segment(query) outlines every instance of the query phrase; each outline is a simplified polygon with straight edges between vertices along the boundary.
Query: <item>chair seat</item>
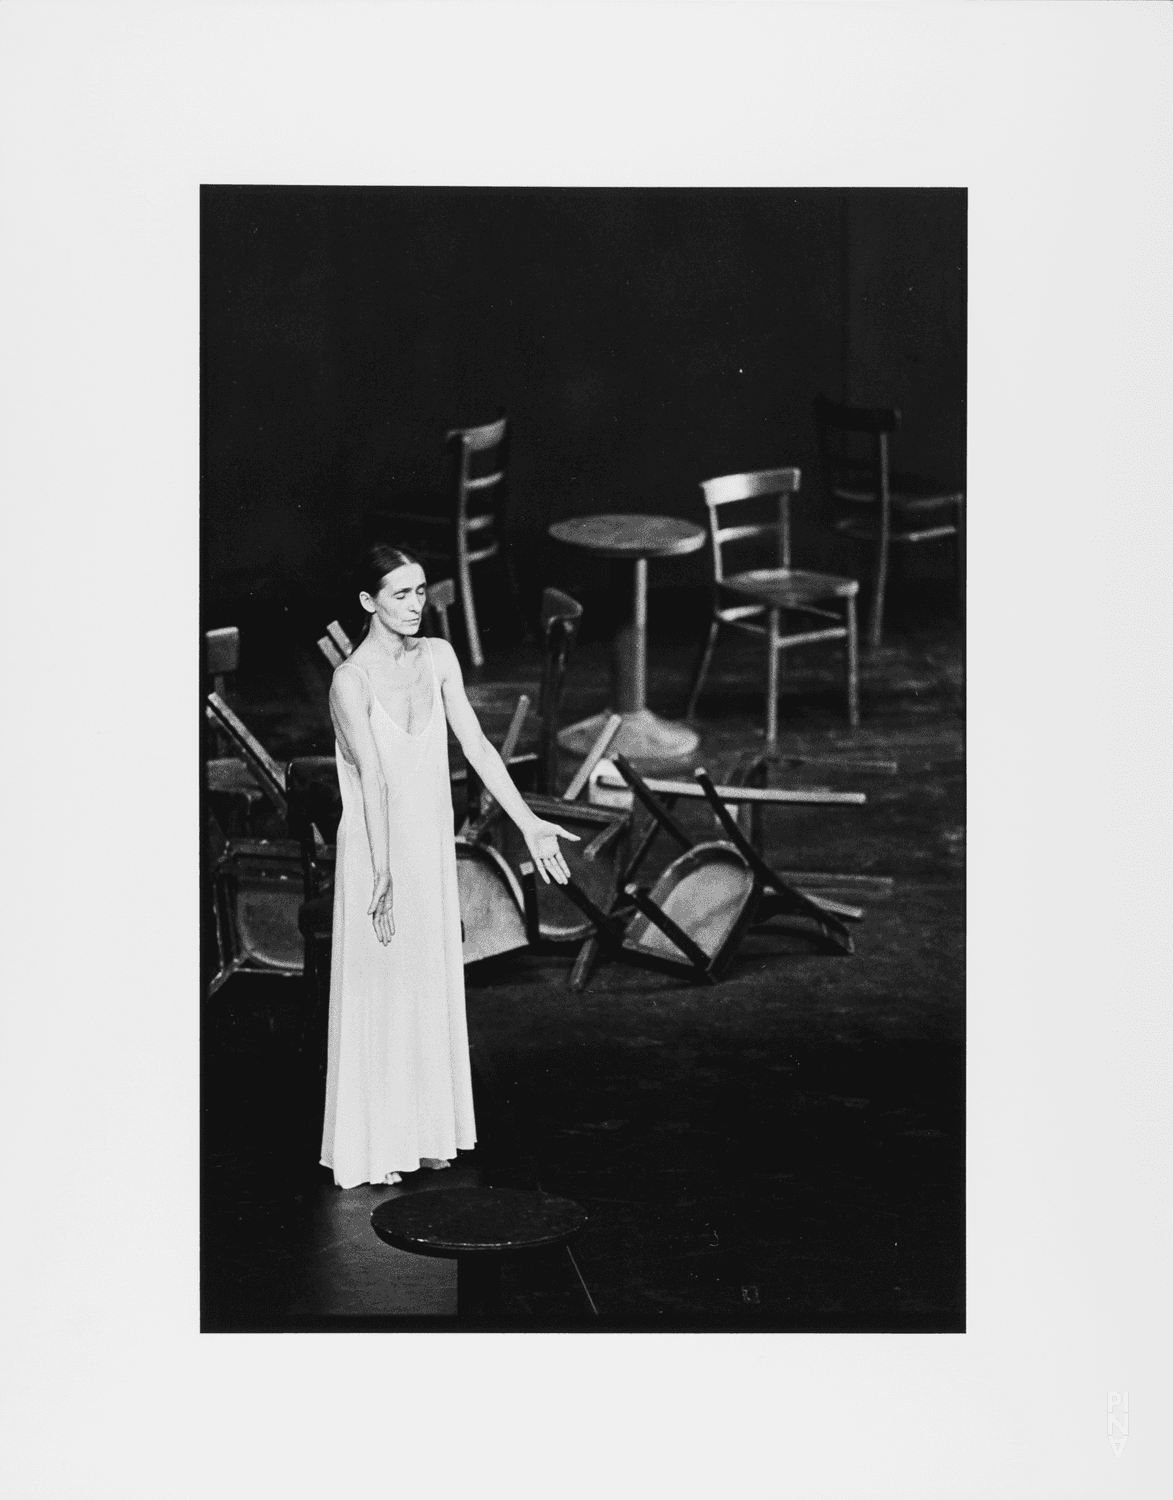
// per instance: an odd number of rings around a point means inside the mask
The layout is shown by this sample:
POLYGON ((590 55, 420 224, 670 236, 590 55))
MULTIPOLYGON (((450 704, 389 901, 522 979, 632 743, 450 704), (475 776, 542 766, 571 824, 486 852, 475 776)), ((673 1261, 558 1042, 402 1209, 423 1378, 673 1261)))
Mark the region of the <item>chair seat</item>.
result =
POLYGON ((252 800, 260 799, 264 794, 252 771, 243 760, 233 757, 223 757, 205 761, 205 784, 209 792, 240 795, 252 800))
POLYGON ((721 581, 721 587, 768 608, 800 608, 830 599, 854 597, 858 592, 858 581, 849 578, 796 569, 756 569, 729 576, 721 581))

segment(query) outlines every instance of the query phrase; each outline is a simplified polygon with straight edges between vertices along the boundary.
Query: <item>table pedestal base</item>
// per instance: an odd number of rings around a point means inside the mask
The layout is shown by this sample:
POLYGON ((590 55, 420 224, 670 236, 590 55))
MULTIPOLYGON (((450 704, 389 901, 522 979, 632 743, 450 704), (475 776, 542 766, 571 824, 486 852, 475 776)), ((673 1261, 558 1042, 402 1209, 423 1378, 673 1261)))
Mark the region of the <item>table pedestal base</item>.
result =
MULTIPOLYGON (((622 725, 608 748, 607 755, 623 754, 639 769, 653 770, 658 766, 675 764, 692 756, 699 746, 699 735, 686 725, 672 723, 662 719, 646 707, 622 714, 622 725)), ((580 757, 585 756, 604 727, 612 710, 608 710, 562 730, 558 737, 560 747, 580 757)))

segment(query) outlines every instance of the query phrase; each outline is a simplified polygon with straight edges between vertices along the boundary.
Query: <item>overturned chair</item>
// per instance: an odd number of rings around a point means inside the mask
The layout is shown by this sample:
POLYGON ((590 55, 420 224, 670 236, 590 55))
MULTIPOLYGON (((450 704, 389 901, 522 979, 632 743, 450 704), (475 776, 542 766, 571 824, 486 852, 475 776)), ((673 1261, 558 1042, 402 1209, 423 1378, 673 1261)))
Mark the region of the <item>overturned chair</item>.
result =
MULTIPOLYGON (((334 757, 303 755, 283 765, 274 759, 229 706, 215 693, 207 695, 206 713, 211 722, 228 737, 284 822, 285 839, 228 840, 212 866, 220 962, 210 993, 239 969, 295 975, 306 973, 314 987, 328 979, 328 956, 331 939, 335 840, 342 807, 334 757)), ((526 945, 523 893, 516 874, 497 850, 458 839, 456 848, 465 962, 526 945)), ((513 727, 501 751, 508 764, 513 727)), ((514 718, 519 724, 527 702, 523 699, 514 718)))
MULTIPOLYGON (((619 889, 610 909, 605 909, 574 879, 562 889, 589 919, 594 935, 583 947, 571 977, 572 987, 581 988, 600 954, 693 981, 714 983, 726 973, 746 932, 780 916, 798 920, 820 946, 838 953, 851 954, 854 944, 845 922, 861 920, 861 909, 803 893, 769 866, 742 832, 726 804, 748 797, 779 799, 787 794, 756 789, 716 788, 704 769, 695 772, 697 790, 709 803, 728 839, 695 841, 625 758, 617 755, 614 763, 652 818, 651 825, 618 882, 619 889), (660 831, 669 834, 683 849, 650 888, 636 884, 634 877, 660 831)), ((527 900, 536 898, 535 873, 531 863, 521 869, 527 900)), ((839 794, 840 801, 859 803, 860 794, 839 794)), ((794 793, 790 800, 798 801, 810 794, 794 793)))
MULTIPOLYGON (((457 837, 457 854, 468 863, 476 854, 508 869, 510 890, 514 889, 525 941, 515 944, 536 952, 576 952, 593 931, 593 925, 567 896, 562 886, 518 878, 532 868, 524 841, 515 826, 504 818, 498 804, 486 795, 476 820, 467 820, 457 837)), ((581 842, 562 846, 562 852, 579 887, 595 900, 611 904, 615 897, 620 864, 625 855, 631 820, 628 813, 588 805, 578 800, 593 771, 622 725, 621 715, 610 715, 569 785, 559 798, 536 793, 523 793, 526 804, 539 816, 566 826, 581 842)), ((517 713, 523 714, 526 701, 523 696, 517 713)))

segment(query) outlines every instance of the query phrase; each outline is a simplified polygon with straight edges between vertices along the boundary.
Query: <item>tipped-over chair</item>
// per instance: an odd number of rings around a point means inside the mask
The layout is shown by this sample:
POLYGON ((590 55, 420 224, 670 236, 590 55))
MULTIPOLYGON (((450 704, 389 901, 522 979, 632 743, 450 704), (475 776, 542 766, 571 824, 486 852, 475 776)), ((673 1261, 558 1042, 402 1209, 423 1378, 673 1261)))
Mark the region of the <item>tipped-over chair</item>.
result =
MULTIPOLYGON (((540 817, 554 821, 576 834, 581 841, 560 846, 573 876, 592 899, 609 907, 615 901, 616 883, 631 824, 630 814, 625 810, 603 809, 578 801, 593 772, 623 723, 620 714, 610 715, 566 790, 557 798, 535 793, 524 793, 526 804, 540 817)), ((574 952, 592 934, 593 926, 553 882, 539 885, 536 880, 524 886, 523 908, 529 949, 544 952, 574 952)), ((494 838, 503 856, 520 872, 531 867, 527 848, 517 828, 501 815, 500 805, 490 800, 477 819, 461 830, 461 836, 469 845, 479 846, 494 838)))
POLYGON ((789 502, 800 486, 800 471, 794 467, 727 475, 701 482, 709 519, 712 562, 713 606, 709 631, 694 680, 686 714, 693 716, 721 626, 726 625, 756 635, 767 644, 766 741, 771 748, 777 743, 779 660, 782 651, 817 642, 844 642, 844 677, 849 723, 854 729, 859 721, 856 608, 857 581, 792 567, 789 502), (724 548, 766 539, 773 554, 770 566, 729 570, 724 548), (754 510, 754 519, 739 509, 737 524, 725 524, 732 507, 745 506, 754 510), (795 618, 799 628, 782 631, 783 617, 795 618))
POLYGON ((872 649, 880 645, 891 548, 953 538, 959 615, 963 614, 965 581, 965 494, 919 476, 890 469, 889 440, 900 424, 900 413, 897 409, 836 404, 820 394, 813 407, 826 492, 841 514, 835 526, 839 532, 873 547, 872 593, 866 639, 872 649))
POLYGON ((404 502, 404 508, 369 513, 364 524, 369 541, 405 542, 418 552, 424 565, 442 560, 455 568, 471 663, 479 668, 484 662, 472 584, 471 568, 500 554, 504 523, 505 483, 508 458, 508 421, 505 417, 477 427, 452 429, 444 437, 454 465, 449 488, 444 494, 404 502))
MULTIPOLYGON (((605 912, 573 879, 562 888, 591 921, 601 949, 611 957, 693 981, 714 983, 726 972, 746 931, 779 915, 799 919, 821 944, 843 954, 853 952, 853 941, 841 917, 858 920, 859 910, 813 898, 796 889, 769 867, 744 836, 704 769, 697 769, 695 777, 727 836, 726 840, 698 842, 692 839, 621 754, 615 763, 653 819, 653 828, 667 832, 684 849, 650 888, 634 884, 632 877, 653 842, 647 835, 623 875, 625 903, 605 912)), ((521 870, 528 899, 534 890, 535 872, 530 864, 521 870)))

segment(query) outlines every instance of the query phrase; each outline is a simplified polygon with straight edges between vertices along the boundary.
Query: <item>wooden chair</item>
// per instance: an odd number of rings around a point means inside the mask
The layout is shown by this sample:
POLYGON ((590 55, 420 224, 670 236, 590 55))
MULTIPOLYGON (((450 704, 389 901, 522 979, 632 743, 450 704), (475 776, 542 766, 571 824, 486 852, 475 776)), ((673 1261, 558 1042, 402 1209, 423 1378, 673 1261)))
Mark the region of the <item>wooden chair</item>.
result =
POLYGON ((826 641, 845 641, 845 681, 849 723, 854 729, 859 723, 856 612, 857 581, 791 567, 789 498, 800 489, 800 471, 794 467, 729 475, 701 482, 709 519, 713 574, 713 613, 688 703, 687 716, 693 715, 722 624, 763 637, 767 645, 766 741, 771 748, 777 743, 777 703, 780 653, 797 646, 826 641), (773 566, 728 572, 723 548, 761 538, 773 538, 773 566), (754 503, 759 519, 721 525, 729 506, 754 503), (783 614, 798 615, 806 627, 783 634, 779 626, 783 614), (774 502, 769 519, 760 519, 764 502, 774 502))
MULTIPOLYGON (((214 723, 205 726, 204 755, 204 782, 218 817, 226 829, 239 834, 252 834, 258 831, 254 826, 257 813, 264 806, 265 794, 244 761, 233 753, 233 743, 214 723)), ((240 658, 240 632, 236 626, 208 630, 204 635, 204 661, 205 691, 214 691, 223 701, 228 681, 238 669, 240 658)))
POLYGON ((471 578, 471 567, 501 553, 509 434, 507 418, 503 416, 496 421, 476 427, 451 429, 444 438, 454 465, 451 486, 446 494, 424 499, 423 509, 373 512, 366 519, 367 538, 371 541, 386 540, 411 542, 425 564, 441 560, 454 564, 472 665, 479 668, 484 662, 471 578))
POLYGON ((820 394, 813 405, 825 489, 837 509, 851 512, 838 518, 835 529, 874 548, 872 593, 866 642, 873 650, 880 645, 891 548, 954 538, 959 617, 964 613, 965 565, 965 491, 948 489, 923 477, 890 469, 889 440, 900 424, 899 410, 837 404, 820 394))
MULTIPOLYGON (((609 907, 614 901, 618 871, 624 855, 631 822, 628 811, 605 810, 578 801, 597 765, 622 725, 621 715, 611 714, 569 785, 558 799, 538 793, 524 793, 526 803, 538 816, 561 824, 580 836, 580 843, 560 846, 573 876, 592 899, 609 907)), ((576 952, 594 927, 564 894, 561 885, 522 881, 523 907, 528 948, 536 952, 576 952)), ((469 846, 488 845, 488 840, 495 840, 503 857, 521 874, 532 868, 523 838, 513 824, 502 817, 499 805, 490 801, 477 821, 463 828, 461 836, 469 846)))
POLYGON ((557 796, 559 779, 558 744, 559 714, 567 666, 583 614, 583 606, 571 596, 555 588, 548 587, 543 591, 540 621, 543 645, 543 670, 538 699, 538 711, 541 722, 541 735, 535 790, 549 796, 557 796))
MULTIPOLYGON (((291 800, 289 769, 275 760, 218 693, 208 693, 204 712, 209 722, 238 752, 236 760, 282 820, 284 838, 229 838, 220 846, 211 870, 219 968, 208 989, 213 995, 232 974, 243 971, 299 976, 304 972, 304 946, 299 925, 299 910, 312 889, 296 807, 291 800)), ((320 831, 313 826, 310 837, 320 856, 326 852, 320 831)), ((326 757, 311 757, 304 764, 328 765, 326 757)))
MULTIPOLYGON (((562 696, 571 652, 576 639, 584 608, 577 600, 557 589, 548 588, 543 591, 540 624, 542 636, 542 672, 539 684, 525 686, 526 696, 537 701, 539 728, 536 750, 527 753, 533 763, 532 781, 522 785, 548 797, 558 795, 560 778, 558 737, 562 696)), ((516 693, 519 684, 467 683, 468 697, 478 714, 496 715, 500 711, 502 695, 516 693)), ((520 753, 507 762, 516 777, 527 758, 526 753, 520 753)), ((476 788, 470 784, 470 808, 475 800, 476 788)))
MULTIPOLYGON (((856 908, 817 899, 800 892, 769 867, 744 836, 704 769, 698 769, 694 776, 727 835, 727 840, 695 842, 621 754, 614 761, 652 818, 652 826, 621 878, 624 903, 604 911, 573 878, 563 889, 591 921, 601 950, 618 959, 692 981, 714 983, 726 972, 746 931, 781 915, 801 919, 820 943, 838 952, 850 954, 854 945, 843 919, 858 920, 862 913, 856 908), (681 845, 683 853, 673 860, 650 889, 633 883, 634 874, 661 829, 681 845)), ((532 866, 522 868, 528 898, 536 880, 532 866)))

